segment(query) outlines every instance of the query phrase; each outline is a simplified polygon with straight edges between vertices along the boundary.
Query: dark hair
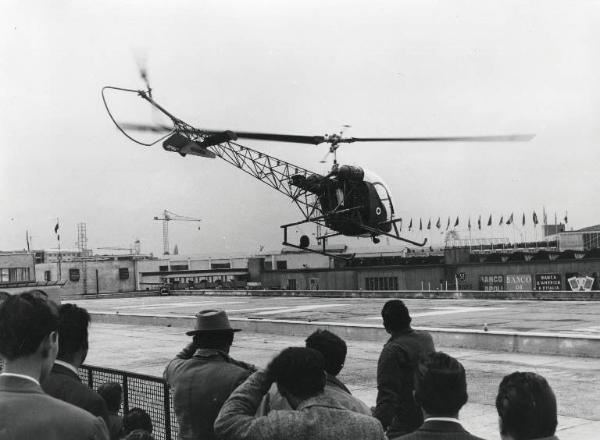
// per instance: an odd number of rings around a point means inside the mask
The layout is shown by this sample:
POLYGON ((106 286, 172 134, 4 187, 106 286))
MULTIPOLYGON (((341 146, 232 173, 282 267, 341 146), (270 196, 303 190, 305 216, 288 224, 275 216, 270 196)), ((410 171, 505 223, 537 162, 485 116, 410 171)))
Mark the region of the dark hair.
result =
POLYGON ((433 416, 451 416, 456 415, 468 399, 466 377, 464 368, 458 360, 442 352, 434 352, 423 358, 419 363, 415 371, 415 398, 426 412, 433 416))
POLYGON ((71 360, 73 354, 81 349, 88 350, 88 328, 90 321, 90 316, 86 309, 77 306, 73 304, 62 304, 59 310, 59 349, 57 358, 63 360, 71 360))
POLYGON ((515 372, 504 377, 500 383, 496 400, 496 408, 501 419, 500 428, 503 435, 509 434, 516 440, 525 440, 543 437, 548 437, 554 435, 557 424, 557 408, 555 395, 545 378, 533 372, 515 372))
POLYGON ((154 438, 151 433, 145 430, 141 429, 137 429, 132 431, 123 439, 126 440, 154 440, 154 438))
POLYGON ((140 408, 136 408, 129 409, 129 412, 124 416, 123 421, 123 433, 126 435, 135 430, 143 430, 152 433, 153 428, 151 419, 147 412, 140 408))
POLYGON ((318 330, 312 333, 306 340, 306 347, 314 349, 318 351, 323 355, 325 363, 325 370, 331 375, 336 376, 341 370, 344 364, 347 352, 347 346, 344 340, 330 331, 318 329, 318 330))
POLYGON ((103 398, 107 405, 108 410, 114 413, 118 412, 121 404, 122 394, 122 388, 120 384, 116 382, 107 382, 100 385, 97 390, 98 394, 103 398))
POLYGON ((8 360, 12 360, 34 354, 46 336, 58 329, 58 317, 54 303, 33 295, 28 292, 17 295, 11 295, 0 304, 0 354, 8 360))
POLYGON ((223 349, 228 347, 232 345, 234 336, 234 331, 216 331, 212 332, 200 333, 193 336, 193 342, 197 348, 218 349, 223 349))
POLYGON ((401 300, 390 300, 385 303, 381 312, 385 329, 389 331, 394 331, 403 330, 409 327, 412 320, 410 316, 407 308, 401 300))
POLYGON ((314 349, 301 347, 290 347, 285 349, 272 360, 268 367, 268 371, 274 382, 283 387, 293 395, 301 399, 305 399, 316 395, 323 391, 325 384, 325 373, 324 375, 325 362, 322 354, 314 349))

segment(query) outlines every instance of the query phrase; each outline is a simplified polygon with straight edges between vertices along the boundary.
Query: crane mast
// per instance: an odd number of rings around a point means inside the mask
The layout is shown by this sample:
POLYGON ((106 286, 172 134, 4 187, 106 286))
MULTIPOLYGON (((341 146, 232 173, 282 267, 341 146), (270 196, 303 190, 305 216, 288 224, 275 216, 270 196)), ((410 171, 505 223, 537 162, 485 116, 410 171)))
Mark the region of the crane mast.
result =
POLYGON ((154 220, 158 221, 162 221, 162 228, 163 250, 163 255, 170 255, 169 236, 168 223, 171 221, 180 221, 197 222, 201 222, 201 219, 185 216, 179 215, 165 209, 162 214, 162 217, 155 216, 154 220))

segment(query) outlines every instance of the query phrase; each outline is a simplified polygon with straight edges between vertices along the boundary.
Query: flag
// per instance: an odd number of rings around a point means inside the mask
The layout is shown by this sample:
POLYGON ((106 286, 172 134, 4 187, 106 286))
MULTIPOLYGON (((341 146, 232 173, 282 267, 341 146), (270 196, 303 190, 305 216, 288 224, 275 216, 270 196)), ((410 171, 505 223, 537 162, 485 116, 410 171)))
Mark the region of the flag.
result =
POLYGON ((30 244, 28 232, 26 229, 26 241, 28 253, 30 250, 30 244))
POLYGON ((450 217, 448 217, 447 225, 446 230, 448 230, 450 226, 450 217))
POLYGON ((566 225, 568 222, 568 214, 566 210, 565 212, 564 221, 566 225))
POLYGON ((471 221, 469 216, 468 223, 468 229, 471 230, 471 221))
POLYGON ((431 228, 431 219, 428 220, 427 229, 430 230, 431 228))
POLYGON ((500 226, 503 225, 503 214, 500 219, 499 224, 500 226))
POLYGON ((492 216, 490 213, 489 219, 487 225, 490 226, 492 225, 492 216))
POLYGON ((409 224, 408 230, 411 231, 413 224, 413 222, 412 217, 409 224))
POLYGON ((547 214, 545 210, 545 207, 543 207, 543 224, 546 225, 547 225, 547 214))
POLYGON ((454 226, 455 227, 457 227, 459 224, 459 217, 457 216, 454 226))
POLYGON ((420 217, 419 222, 419 229, 421 232, 423 228, 422 227, 422 220, 420 217))
POLYGON ((59 228, 59 222, 57 218, 57 222, 54 228, 55 235, 56 233, 57 235, 59 228))
POLYGON ((533 221, 535 227, 538 223, 538 219, 537 215, 534 210, 533 215, 533 221))
POLYGON ((439 230, 441 226, 441 220, 439 216, 436 223, 436 226, 439 230))
POLYGON ((481 215, 479 215, 478 220, 478 229, 481 230, 481 215))
POLYGON ((522 225, 524 226, 526 222, 526 220, 525 213, 523 213, 522 221, 522 225))
POLYGON ((512 224, 513 222, 513 214, 512 212, 508 219, 506 223, 508 225, 512 224))

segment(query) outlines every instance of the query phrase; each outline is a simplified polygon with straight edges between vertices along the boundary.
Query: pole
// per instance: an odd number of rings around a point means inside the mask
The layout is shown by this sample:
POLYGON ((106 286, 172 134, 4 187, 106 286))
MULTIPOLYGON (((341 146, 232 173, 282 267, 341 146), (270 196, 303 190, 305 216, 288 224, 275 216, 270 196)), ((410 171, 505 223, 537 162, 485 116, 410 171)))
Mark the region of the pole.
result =
MULTIPOLYGON (((58 252, 57 260, 58 266, 58 281, 60 282, 62 279, 62 274, 61 261, 62 259, 61 254, 60 235, 57 228, 56 232, 57 232, 58 252)), ((57 227, 59 224, 59 218, 57 218, 57 227)))

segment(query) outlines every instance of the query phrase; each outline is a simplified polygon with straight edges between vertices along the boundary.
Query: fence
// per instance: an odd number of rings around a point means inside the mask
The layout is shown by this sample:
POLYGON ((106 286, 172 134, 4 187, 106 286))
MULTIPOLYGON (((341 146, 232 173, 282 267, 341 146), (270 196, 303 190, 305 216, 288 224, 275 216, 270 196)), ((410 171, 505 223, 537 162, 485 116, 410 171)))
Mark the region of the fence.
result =
MULTIPOLYGON (((178 428, 173 405, 173 396, 166 382, 161 378, 119 370, 86 365, 83 365, 79 370, 79 376, 84 384, 95 390, 105 382, 115 382, 120 384, 123 390, 123 400, 120 415, 127 413, 130 409, 135 407, 140 408, 147 412, 152 420, 153 428, 153 435, 156 440, 178 440, 178 428)), ((0 358, 0 372, 4 364, 0 358)))

